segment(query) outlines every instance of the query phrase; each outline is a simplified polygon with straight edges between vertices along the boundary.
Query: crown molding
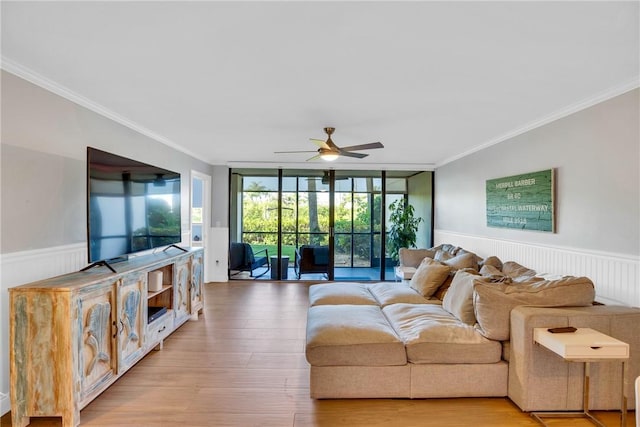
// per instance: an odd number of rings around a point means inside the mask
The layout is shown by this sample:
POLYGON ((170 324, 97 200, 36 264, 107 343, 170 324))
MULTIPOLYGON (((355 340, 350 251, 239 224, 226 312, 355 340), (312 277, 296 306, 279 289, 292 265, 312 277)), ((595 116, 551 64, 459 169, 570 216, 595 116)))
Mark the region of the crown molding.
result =
POLYGON ((458 155, 446 159, 436 164, 436 168, 440 167, 457 160, 525 133, 570 115, 586 109, 590 107, 640 87, 640 78, 635 79, 605 91, 594 96, 563 108, 539 119, 477 146, 458 155))
POLYGON ((195 158, 202 159, 203 156, 196 154, 163 136, 156 133, 145 127, 122 116, 103 106, 40 74, 4 56, 1 56, 0 68, 46 90, 53 93, 111 120, 135 131, 156 141, 195 158))
POLYGON ((268 161, 262 162, 229 161, 224 165, 230 168, 275 169, 311 169, 316 170, 320 169, 327 170, 367 170, 404 171, 434 171, 434 164, 430 163, 360 163, 328 162, 324 161, 312 162, 272 162, 268 161))

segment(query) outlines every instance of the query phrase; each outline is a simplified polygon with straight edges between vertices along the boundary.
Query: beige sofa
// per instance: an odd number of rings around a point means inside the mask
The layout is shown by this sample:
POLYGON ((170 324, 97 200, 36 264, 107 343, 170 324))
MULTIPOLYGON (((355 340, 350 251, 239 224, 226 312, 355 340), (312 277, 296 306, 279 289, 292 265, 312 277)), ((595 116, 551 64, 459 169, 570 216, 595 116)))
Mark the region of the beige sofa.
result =
MULTIPOLYGON (((310 389, 312 398, 421 398, 489 396, 508 396, 525 411, 579 409, 582 386, 581 365, 568 363, 533 343, 532 332, 533 327, 572 326, 594 328, 629 343, 632 347, 628 373, 629 383, 640 374, 640 309, 592 305, 595 293, 590 279, 574 277, 552 278, 536 277, 533 271, 515 263, 501 263, 496 257, 483 260, 464 250, 466 264, 472 259, 477 266, 460 268, 460 259, 430 252, 435 259, 420 260, 412 281, 372 283, 331 283, 312 285, 309 292, 310 303, 307 325, 306 357, 310 365, 310 389), (450 267, 442 283, 443 270, 436 279, 422 270, 438 270, 441 265, 450 267), (435 297, 443 286, 447 287, 441 298, 435 297), (420 266, 423 262, 434 266, 427 268, 420 266)), ((593 365, 592 409, 619 409, 619 398, 612 398, 620 386, 615 364, 610 362, 593 365)), ((630 384, 627 396, 634 395, 630 384)))

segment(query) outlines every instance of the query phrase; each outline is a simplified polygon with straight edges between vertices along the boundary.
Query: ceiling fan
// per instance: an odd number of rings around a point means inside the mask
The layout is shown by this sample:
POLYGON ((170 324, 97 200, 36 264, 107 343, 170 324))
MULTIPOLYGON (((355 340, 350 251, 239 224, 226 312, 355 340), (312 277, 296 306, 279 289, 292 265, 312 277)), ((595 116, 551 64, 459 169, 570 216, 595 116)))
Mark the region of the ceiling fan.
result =
MULTIPOLYGON (((312 177, 307 179, 310 180, 320 180, 321 183, 325 185, 329 185, 330 179, 329 171, 323 171, 323 175, 320 179, 320 177, 312 177)), ((348 177, 340 177, 336 176, 335 179, 336 181, 343 180, 347 180, 350 178, 348 177)))
MULTIPOLYGON (((328 137, 326 141, 311 138, 310 140, 320 148, 316 150, 318 154, 306 160, 309 161, 320 158, 327 161, 331 161, 335 160, 340 156, 359 158, 363 158, 369 155, 367 154, 353 152, 356 151, 384 148, 383 144, 379 142, 345 147, 339 147, 331 140, 331 136, 336 129, 332 127, 325 127, 324 130, 328 137)), ((312 151, 287 151, 285 152, 275 152, 276 154, 287 153, 297 153, 314 152, 312 151)))

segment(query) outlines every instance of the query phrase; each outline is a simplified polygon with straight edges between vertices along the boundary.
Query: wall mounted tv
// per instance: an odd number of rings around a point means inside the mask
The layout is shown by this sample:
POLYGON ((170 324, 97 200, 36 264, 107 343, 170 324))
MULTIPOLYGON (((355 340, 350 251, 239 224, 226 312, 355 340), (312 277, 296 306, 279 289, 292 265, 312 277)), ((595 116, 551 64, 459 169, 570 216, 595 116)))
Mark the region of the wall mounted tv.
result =
POLYGON ((128 259, 126 255, 159 247, 173 245, 181 241, 181 188, 180 175, 181 174, 89 147, 87 151, 87 202, 88 258, 90 263, 104 264, 111 268, 108 263, 128 259))

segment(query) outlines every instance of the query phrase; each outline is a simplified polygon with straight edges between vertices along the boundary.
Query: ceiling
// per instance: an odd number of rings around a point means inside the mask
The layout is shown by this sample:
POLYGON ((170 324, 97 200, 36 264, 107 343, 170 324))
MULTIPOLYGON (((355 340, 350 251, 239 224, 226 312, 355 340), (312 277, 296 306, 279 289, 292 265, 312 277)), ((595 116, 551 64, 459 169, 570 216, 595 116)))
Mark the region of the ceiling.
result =
POLYGON ((634 88, 639 81, 639 2, 483 2, 355 2, 265 2, 165 2, 20 2, 2 1, 2 67, 209 163, 236 166, 317 167, 305 161, 315 153, 277 154, 273 151, 316 150, 309 138, 324 139, 323 127, 337 127, 332 139, 339 147, 381 141, 386 149, 369 151, 370 156, 362 160, 340 159, 330 165, 338 169, 358 167, 429 169, 634 88))

